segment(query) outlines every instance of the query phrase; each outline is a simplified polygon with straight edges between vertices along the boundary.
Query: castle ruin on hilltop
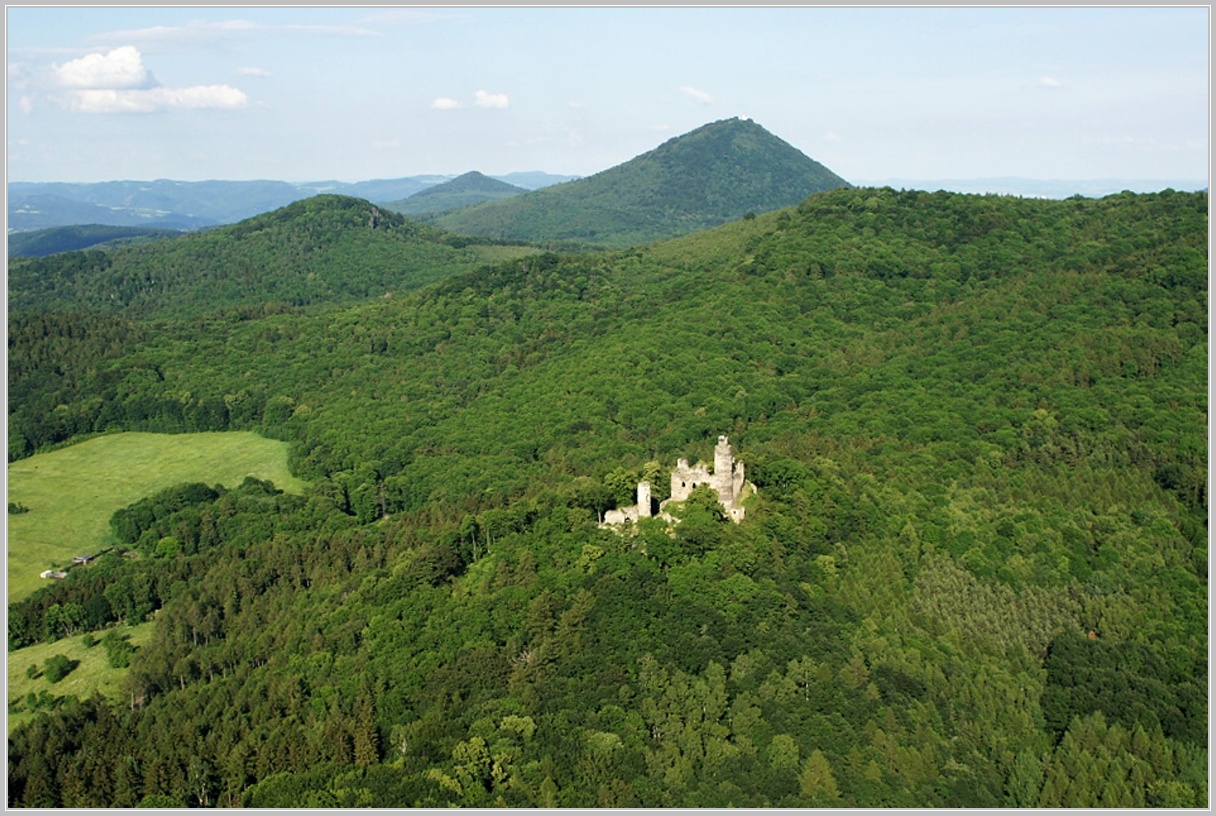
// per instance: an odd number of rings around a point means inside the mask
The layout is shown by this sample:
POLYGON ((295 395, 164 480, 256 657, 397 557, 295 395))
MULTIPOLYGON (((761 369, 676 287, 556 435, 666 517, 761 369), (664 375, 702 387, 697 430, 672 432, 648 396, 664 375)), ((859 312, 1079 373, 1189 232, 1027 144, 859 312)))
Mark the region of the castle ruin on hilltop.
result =
MULTIPOLYGON (((741 523, 745 514, 743 499, 755 492, 755 486, 745 480, 744 463, 736 461, 727 436, 721 435, 715 448, 713 471, 704 462, 691 466, 686 458, 680 458, 671 473, 670 497, 660 504, 658 517, 672 523, 676 521, 665 509, 670 503, 686 501, 697 486, 708 485, 715 491, 726 515, 735 523, 741 523)), ((611 527, 652 517, 651 484, 644 480, 637 485, 637 505, 606 511, 602 526, 611 527)))

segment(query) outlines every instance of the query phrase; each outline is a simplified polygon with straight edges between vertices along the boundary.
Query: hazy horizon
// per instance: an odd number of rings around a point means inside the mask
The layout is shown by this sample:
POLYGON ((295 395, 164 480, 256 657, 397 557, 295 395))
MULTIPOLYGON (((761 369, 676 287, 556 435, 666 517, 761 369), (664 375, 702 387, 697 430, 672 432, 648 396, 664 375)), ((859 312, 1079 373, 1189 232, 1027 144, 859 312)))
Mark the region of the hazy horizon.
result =
MULTIPOLYGON (((1137 193, 1150 193, 1168 189, 1190 192, 1208 189, 1208 179, 1098 178, 1094 179, 1038 178, 1014 176, 966 178, 919 178, 893 177, 874 179, 845 179, 857 187, 890 187, 932 191, 939 190, 969 194, 1009 194, 1027 197, 1061 198, 1073 195, 1103 196, 1128 190, 1137 193)), ((353 185, 388 182, 398 179, 429 179, 436 185, 464 174, 405 173, 399 176, 361 179, 349 181, 333 179, 310 179, 299 181, 266 178, 254 179, 202 179, 196 180, 136 178, 110 179, 94 182, 8 180, 8 186, 69 184, 152 183, 168 181, 186 184, 225 183, 284 183, 300 187, 328 185, 353 185)), ((583 178, 587 176, 565 176, 536 169, 484 175, 509 181, 515 175, 545 174, 562 180, 552 183, 583 178)))

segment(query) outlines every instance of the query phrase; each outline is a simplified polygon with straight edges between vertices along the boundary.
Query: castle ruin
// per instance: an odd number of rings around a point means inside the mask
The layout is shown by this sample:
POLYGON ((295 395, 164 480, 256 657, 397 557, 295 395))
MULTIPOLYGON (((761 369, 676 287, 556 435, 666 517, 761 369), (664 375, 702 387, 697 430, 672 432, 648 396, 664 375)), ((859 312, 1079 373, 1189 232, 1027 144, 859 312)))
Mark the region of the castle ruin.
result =
MULTIPOLYGON (((686 458, 680 458, 671 473, 670 497, 659 504, 659 517, 671 523, 677 521, 665 510, 670 503, 686 501, 697 486, 708 485, 715 491, 726 515, 735 523, 740 523, 744 517, 743 499, 755 492, 755 486, 746 481, 743 462, 737 462, 726 435, 721 435, 715 448, 713 470, 703 463, 691 466, 686 458)), ((602 526, 615 526, 652 516, 651 497, 651 483, 644 481, 637 485, 637 505, 606 511, 602 526)))

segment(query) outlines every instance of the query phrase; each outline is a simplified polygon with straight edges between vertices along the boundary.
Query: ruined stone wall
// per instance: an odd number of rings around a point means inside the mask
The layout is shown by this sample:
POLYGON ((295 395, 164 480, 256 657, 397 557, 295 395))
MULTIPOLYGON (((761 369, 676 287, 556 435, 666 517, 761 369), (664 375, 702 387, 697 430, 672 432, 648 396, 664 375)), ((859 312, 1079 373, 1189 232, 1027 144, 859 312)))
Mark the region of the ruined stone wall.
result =
MULTIPOLYGON (((718 438, 714 454, 714 467, 712 474, 706 464, 691 466, 686 458, 680 458, 671 473, 671 497, 659 504, 660 516, 670 522, 675 520, 663 510, 669 503, 686 501, 697 486, 708 485, 714 489, 723 508, 730 519, 736 523, 741 522, 744 516, 743 499, 756 489, 745 481, 743 462, 736 462, 727 436, 723 435, 718 438)), ((636 521, 643 517, 651 517, 651 484, 644 481, 637 486, 637 505, 606 511, 603 526, 612 526, 636 521)))
POLYGON ((690 466, 687 459, 681 457, 671 475, 671 501, 681 502, 687 500, 694 488, 702 484, 714 485, 713 477, 703 463, 694 467, 690 466))

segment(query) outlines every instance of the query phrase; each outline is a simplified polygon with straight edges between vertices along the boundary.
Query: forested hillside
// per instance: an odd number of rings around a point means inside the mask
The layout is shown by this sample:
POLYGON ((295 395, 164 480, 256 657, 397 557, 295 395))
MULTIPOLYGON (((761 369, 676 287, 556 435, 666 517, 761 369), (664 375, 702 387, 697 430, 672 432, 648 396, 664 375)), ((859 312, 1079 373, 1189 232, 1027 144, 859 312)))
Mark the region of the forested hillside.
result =
POLYGON ((292 307, 349 302, 413 289, 487 262, 528 252, 490 241, 470 239, 419 224, 360 199, 321 194, 230 226, 153 243, 17 260, 9 264, 8 291, 10 311, 80 310, 147 318, 209 312, 221 307, 260 307, 269 302, 292 307))
POLYGON ((153 639, 130 658, 128 705, 66 700, 10 736, 9 806, 357 806, 1204 807, 1208 804, 1207 399, 1207 194, 1170 192, 1055 201, 839 188, 788 208, 653 246, 596 254, 540 253, 458 273, 411 293, 325 308, 222 311, 150 322, 135 314, 24 314, 10 322, 10 458, 105 429, 170 431, 248 429, 291 442, 293 470, 316 485, 298 498, 254 479, 234 490, 176 484, 114 515, 114 537, 139 558, 110 557, 9 607, 9 648, 56 637, 66 624, 92 629, 153 619, 153 639), (662 500, 677 457, 705 460, 725 432, 759 492, 739 526, 694 499, 672 532, 654 520, 623 536, 596 524, 646 474, 662 500))
POLYGON ((851 186, 845 180, 751 120, 731 119, 710 123, 666 142, 650 151, 595 175, 507 199, 470 206, 434 217, 434 223, 457 232, 491 237, 540 241, 574 241, 620 247, 674 237, 713 227, 753 214, 795 205, 813 192, 851 186))

